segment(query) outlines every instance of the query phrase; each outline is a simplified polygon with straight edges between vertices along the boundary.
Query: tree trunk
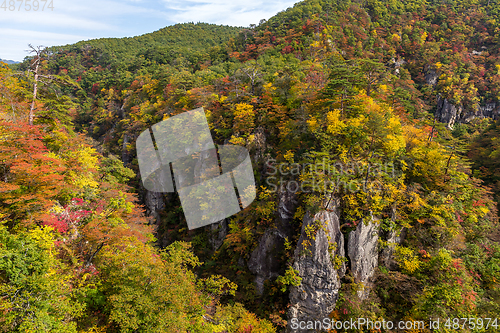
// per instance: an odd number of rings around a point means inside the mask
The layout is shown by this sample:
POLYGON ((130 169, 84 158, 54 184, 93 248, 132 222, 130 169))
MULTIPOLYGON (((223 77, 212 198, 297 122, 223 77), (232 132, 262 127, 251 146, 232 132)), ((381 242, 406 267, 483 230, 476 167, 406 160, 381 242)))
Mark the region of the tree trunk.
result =
POLYGON ((37 96, 38 85, 39 75, 40 55, 41 52, 39 47, 37 51, 33 48, 37 54, 36 55, 36 60, 34 60, 35 67, 34 72, 34 80, 33 97, 30 109, 29 116, 29 125, 32 126, 32 124, 33 126, 35 105, 37 96))

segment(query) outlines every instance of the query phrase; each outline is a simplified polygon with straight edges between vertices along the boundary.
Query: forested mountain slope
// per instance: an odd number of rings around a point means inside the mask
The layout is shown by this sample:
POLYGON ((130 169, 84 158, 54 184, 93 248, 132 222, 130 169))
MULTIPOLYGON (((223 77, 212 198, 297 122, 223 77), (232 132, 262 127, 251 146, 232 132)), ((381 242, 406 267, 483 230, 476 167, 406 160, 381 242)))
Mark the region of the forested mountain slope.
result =
MULTIPOLYGON (((24 331, 41 324, 55 331, 110 332, 153 332, 174 330, 184 332, 237 332, 308 331, 291 327, 292 319, 307 320, 366 318, 389 321, 440 319, 443 326, 448 318, 496 318, 500 312, 500 253, 497 210, 498 187, 497 120, 500 109, 500 5, 495 1, 330 1, 306 0, 253 27, 239 29, 202 24, 180 24, 149 35, 125 39, 104 39, 51 48, 17 67, 24 71, 41 59, 40 72, 51 80, 41 80, 35 110, 35 126, 24 125, 32 102, 33 77, 2 69, 0 184, 0 202, 4 259, 0 259, 0 311, 5 311, 4 331, 24 331), (241 213, 210 226, 188 231, 178 195, 149 192, 142 187, 134 143, 140 133, 161 120, 203 106, 216 144, 239 144, 250 150, 257 187, 257 199, 241 213), (29 311, 16 297, 21 289, 29 297, 44 285, 63 302, 42 301, 29 311), (19 257, 25 242, 46 265, 37 268, 34 282, 28 279, 19 257), (134 196, 145 206, 145 218, 134 196), (68 314, 61 323, 60 312, 68 314), (65 272, 54 276, 44 272, 65 272)), ((496 327, 479 327, 487 333, 496 327)))
POLYGON ((4 62, 8 64, 14 64, 18 63, 18 62, 11 60, 0 59, 1 62, 4 62))

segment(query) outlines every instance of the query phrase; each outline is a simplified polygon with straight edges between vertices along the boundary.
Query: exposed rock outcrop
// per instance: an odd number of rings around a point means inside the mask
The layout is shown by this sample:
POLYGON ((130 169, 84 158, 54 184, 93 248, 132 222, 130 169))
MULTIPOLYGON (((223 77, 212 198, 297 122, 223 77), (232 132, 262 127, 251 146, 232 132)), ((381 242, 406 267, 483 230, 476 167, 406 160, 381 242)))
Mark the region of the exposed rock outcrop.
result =
POLYGON ((291 235, 291 231, 289 227, 289 224, 292 220, 294 216, 297 206, 296 193, 289 191, 287 186, 284 186, 278 190, 278 220, 277 227, 282 230, 285 234, 291 235))
POLYGON ((403 242, 406 235, 406 228, 396 229, 397 211, 395 207, 392 207, 391 215, 391 219, 393 228, 389 230, 385 231, 381 228, 379 233, 381 238, 387 242, 387 246, 383 248, 380 252, 379 257, 379 264, 383 266, 392 271, 397 270, 398 266, 394 256, 395 247, 403 242))
POLYGON ((441 122, 446 124, 449 129, 453 129, 454 124, 460 120, 462 113, 463 109, 461 105, 457 106, 452 104, 445 98, 438 97, 438 100, 436 112, 436 118, 441 122))
POLYGON ((500 104, 494 103, 486 103, 485 105, 479 106, 479 108, 478 112, 476 116, 478 117, 491 118, 494 120, 496 120, 500 118, 500 104))
POLYGON ((467 123, 476 118, 491 118, 495 120, 500 118, 500 106, 495 103, 487 103, 479 107, 475 110, 464 110, 462 105, 455 106, 447 100, 438 96, 436 114, 436 119, 446 124, 449 129, 453 129, 453 126, 457 123, 467 123))
POLYGON ((406 233, 406 229, 403 228, 399 233, 397 230, 391 230, 385 233, 384 237, 388 243, 386 247, 380 252, 379 260, 380 264, 384 266, 388 269, 393 271, 398 269, 398 265, 394 257, 394 252, 397 245, 402 243, 405 237, 406 233))
MULTIPOLYGON (((335 256, 344 256, 344 247, 343 236, 340 230, 339 219, 336 209, 327 211, 322 211, 312 216, 308 212, 304 218, 301 235, 295 251, 293 268, 298 271, 298 275, 303 279, 298 287, 292 287, 290 293, 290 300, 291 306, 288 313, 289 322, 294 318, 301 320, 321 320, 327 317, 334 308, 337 301, 340 285, 339 271, 343 271, 343 267, 335 267, 335 256)), ((288 326, 289 332, 300 332, 288 326)))
POLYGON ((277 254, 284 250, 285 238, 286 236, 277 229, 273 228, 274 229, 268 229, 261 238, 257 247, 252 253, 248 262, 248 268, 255 276, 255 281, 258 294, 262 294, 264 290, 264 283, 266 280, 273 279, 279 276, 281 272, 281 264, 277 254))
POLYGON ((370 278, 374 275, 374 271, 378 264, 378 249, 379 227, 379 220, 371 215, 369 218, 360 222, 355 230, 349 233, 348 248, 348 254, 350 261, 350 268, 356 283, 362 284, 358 292, 358 296, 362 299, 366 299, 368 296, 371 284, 370 278))
POLYGON ((297 204, 296 194, 287 190, 285 185, 278 192, 278 206, 275 227, 267 230, 261 238, 257 247, 252 253, 248 262, 248 268, 255 276, 255 281, 258 293, 263 294, 264 283, 266 280, 275 278, 282 274, 282 267, 278 253, 284 250, 285 238, 291 239, 292 231, 290 224, 293 218, 297 204))
POLYGON ((254 158, 255 162, 257 162, 265 156, 265 152, 267 149, 267 142, 265 132, 263 127, 259 127, 255 129, 254 134, 253 146, 255 147, 255 151, 254 158))
POLYGON ((398 57, 398 59, 392 58, 391 60, 393 64, 395 69, 395 73, 398 75, 400 72, 400 68, 407 62, 402 58, 398 57))
POLYGON ((425 80, 427 84, 433 86, 433 87, 436 86, 438 80, 438 76, 435 70, 430 68, 428 68, 425 72, 425 80))
POLYGON ((165 202, 163 197, 163 193, 156 192, 152 192, 147 190, 143 190, 145 191, 145 196, 144 201, 146 208, 146 213, 151 216, 153 216, 157 224, 161 223, 160 222, 160 216, 159 212, 165 208, 165 202))
MULTIPOLYGON (((457 123, 467 123, 476 118, 491 118, 495 120, 500 118, 500 104, 495 102, 482 103, 484 104, 472 109, 470 105, 465 107, 461 104, 457 105, 454 104, 447 99, 437 95, 437 103, 435 115, 437 120, 447 125, 448 129, 453 129, 453 126, 457 123)), ((427 84, 433 87, 437 85, 439 78, 438 73, 431 66, 427 65, 424 70, 425 80, 427 84)), ((479 55, 483 52, 472 51, 472 54, 479 55)))
POLYGON ((223 220, 212 224, 211 224, 205 227, 209 233, 209 239, 208 239, 213 251, 215 251, 220 248, 220 247, 223 243, 228 233, 228 228, 229 230, 227 218, 223 220))

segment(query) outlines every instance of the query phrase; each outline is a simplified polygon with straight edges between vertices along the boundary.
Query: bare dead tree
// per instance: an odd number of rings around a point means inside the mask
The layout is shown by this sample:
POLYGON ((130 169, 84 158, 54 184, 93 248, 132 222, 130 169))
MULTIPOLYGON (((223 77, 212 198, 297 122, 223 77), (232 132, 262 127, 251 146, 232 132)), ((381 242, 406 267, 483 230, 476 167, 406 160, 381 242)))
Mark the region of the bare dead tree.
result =
POLYGON ((253 62, 248 62, 251 64, 247 66, 240 69, 243 74, 250 80, 251 88, 251 94, 254 95, 254 90, 258 79, 262 76, 260 73, 260 67, 257 63, 253 62))
POLYGON ((46 48, 42 46, 37 46, 36 48, 29 43, 30 50, 27 51, 36 55, 34 57, 27 72, 34 72, 34 77, 33 96, 29 114, 29 125, 33 125, 35 105, 37 97, 38 87, 39 75, 40 64, 42 60, 42 56, 46 48))
POLYGON ((56 75, 46 75, 41 73, 42 67, 42 62, 45 60, 49 60, 52 54, 47 47, 39 46, 34 47, 32 44, 29 44, 29 50, 26 51, 34 55, 26 74, 28 78, 32 73, 34 78, 33 89, 33 94, 29 114, 29 125, 33 125, 35 116, 36 103, 42 85, 43 86, 47 86, 55 92, 57 97, 57 92, 52 83, 56 82, 56 85, 69 85, 78 86, 56 75))

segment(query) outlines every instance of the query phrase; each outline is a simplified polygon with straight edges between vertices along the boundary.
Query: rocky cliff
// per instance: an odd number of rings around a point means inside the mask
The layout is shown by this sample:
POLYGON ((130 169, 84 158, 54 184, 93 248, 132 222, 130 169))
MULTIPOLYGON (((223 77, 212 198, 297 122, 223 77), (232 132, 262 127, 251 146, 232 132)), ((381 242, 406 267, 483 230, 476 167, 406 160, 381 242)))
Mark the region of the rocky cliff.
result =
POLYGON ((379 220, 371 214, 368 218, 364 219, 358 223, 357 228, 349 233, 348 242, 348 256, 350 260, 350 269, 355 282, 359 284, 358 295, 361 299, 366 299, 369 293, 371 284, 370 281, 378 264, 378 250, 379 228, 379 220))
POLYGON ((437 120, 446 124, 449 129, 452 129, 456 123, 467 123, 476 118, 491 118, 496 121, 500 116, 500 106, 495 103, 488 103, 479 106, 474 110, 466 110, 461 104, 457 105, 452 104, 446 99, 438 96, 437 102, 437 106, 435 115, 437 120))
POLYGON ((297 204, 296 194, 287 190, 286 186, 279 188, 278 197, 278 206, 275 227, 267 230, 261 238, 256 249, 252 253, 248 262, 248 268, 255 276, 255 281, 258 293, 262 294, 265 280, 276 278, 282 273, 282 266, 280 260, 276 254, 284 250, 285 239, 291 239, 292 235, 292 230, 290 224, 293 218, 297 204))
MULTIPOLYGON (((467 123, 476 118, 491 118, 494 120, 500 119, 500 103, 494 102, 483 102, 476 106, 465 106, 461 104, 455 104, 451 101, 437 94, 437 103, 435 112, 435 116, 438 121, 446 124, 447 128, 452 129, 456 123, 467 123)), ((427 65, 425 72, 425 80, 426 84, 436 88, 439 81, 439 75, 434 69, 427 65)))
MULTIPOLYGON (((382 231, 380 217, 370 214, 359 222, 353 231, 342 233, 340 223, 341 212, 336 201, 329 208, 312 215, 308 213, 304 217, 301 234, 294 256, 293 267, 302 279, 300 286, 290 288, 290 308, 288 314, 289 324, 292 318, 296 318, 300 321, 323 320, 334 310, 343 281, 343 277, 347 274, 352 275, 352 281, 357 284, 357 297, 362 301, 368 298, 372 290, 376 277, 375 273, 378 265, 382 265, 390 269, 395 269, 397 264, 393 257, 394 247, 404 239, 404 231, 388 230, 382 231), (381 250, 378 240, 382 239, 389 245, 381 250)), ((295 330, 289 325, 288 332, 303 332, 303 330, 295 330)), ((392 220, 396 219, 396 214, 394 210, 391 215, 392 220)))
MULTIPOLYGON (((288 314, 289 320, 296 318, 301 321, 314 320, 322 320, 327 317, 334 308, 338 298, 338 293, 341 286, 340 277, 345 271, 344 263, 338 264, 336 257, 345 257, 344 248, 344 237, 340 230, 339 217, 335 208, 330 211, 321 211, 314 215, 306 214, 304 218, 301 235, 294 256, 294 268, 302 279, 300 286, 290 288, 290 308, 288 314)), ((300 332, 300 330, 294 330, 289 326, 289 332, 300 332)))

